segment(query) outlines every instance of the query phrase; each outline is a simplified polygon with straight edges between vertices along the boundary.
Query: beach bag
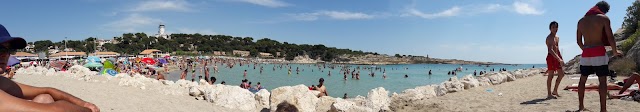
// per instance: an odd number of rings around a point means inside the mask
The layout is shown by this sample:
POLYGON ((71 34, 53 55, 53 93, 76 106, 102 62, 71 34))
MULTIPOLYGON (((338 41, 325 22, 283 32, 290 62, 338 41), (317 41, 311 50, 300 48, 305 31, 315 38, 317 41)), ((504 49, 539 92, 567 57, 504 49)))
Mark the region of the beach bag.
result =
POLYGON ((640 102, 640 92, 638 90, 634 90, 636 91, 633 91, 633 95, 632 96, 634 101, 636 101, 640 102))

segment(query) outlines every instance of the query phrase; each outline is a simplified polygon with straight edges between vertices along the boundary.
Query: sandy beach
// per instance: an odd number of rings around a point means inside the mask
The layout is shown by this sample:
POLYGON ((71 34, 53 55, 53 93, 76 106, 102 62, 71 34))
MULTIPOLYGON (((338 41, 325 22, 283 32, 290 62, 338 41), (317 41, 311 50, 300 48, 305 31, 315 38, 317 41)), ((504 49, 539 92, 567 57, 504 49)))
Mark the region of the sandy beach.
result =
POLYGON ((188 96, 187 90, 183 90, 182 94, 166 94, 159 91, 162 85, 160 84, 146 84, 145 89, 141 89, 138 87, 119 86, 119 79, 113 79, 109 80, 102 76, 96 76, 90 81, 79 80, 75 78, 65 77, 60 75, 56 76, 35 75, 17 74, 13 80, 17 82, 34 86, 45 87, 53 87, 71 94, 82 99, 95 104, 104 112, 184 112, 188 111, 197 112, 208 112, 212 111, 221 112, 239 111, 237 110, 216 106, 203 100, 195 100, 194 97, 188 96))
MULTIPOLYGON (((404 112, 427 111, 441 111, 446 112, 453 111, 476 112, 474 111, 485 112, 492 112, 496 111, 511 112, 519 111, 521 112, 544 111, 552 112, 569 111, 574 111, 578 110, 578 96, 577 92, 562 90, 565 86, 578 83, 578 80, 572 80, 571 77, 579 77, 579 74, 569 75, 565 76, 562 81, 558 92, 562 97, 555 99, 545 100, 546 96, 546 82, 547 76, 537 75, 498 85, 477 87, 460 92, 451 93, 443 96, 428 98, 409 103, 405 107, 403 104, 391 105, 398 107, 398 111, 404 112), (486 91, 491 89, 493 92, 486 91)), ((640 112, 637 108, 640 103, 632 101, 625 101, 617 99, 607 100, 607 110, 613 112, 640 112)), ((585 107, 592 111, 599 111, 600 107, 598 91, 585 92, 585 107)), ((598 83, 596 79, 588 80, 587 84, 592 83, 598 83)), ((618 77, 619 81, 625 77, 618 77)))
MULTIPOLYGON (((576 111, 578 105, 577 92, 558 90, 561 97, 557 99, 545 100, 546 94, 545 82, 546 78, 539 73, 544 69, 519 70, 508 72, 489 73, 484 76, 476 77, 466 76, 460 79, 453 78, 440 84, 428 85, 407 90, 400 93, 392 93, 382 88, 372 89, 367 96, 359 96, 347 99, 328 97, 314 97, 318 92, 309 91, 305 85, 279 87, 275 89, 253 93, 235 86, 199 84, 195 83, 180 81, 166 83, 162 81, 158 81, 140 76, 129 77, 120 74, 115 77, 102 75, 92 75, 81 67, 76 67, 66 72, 52 72, 41 67, 24 70, 19 70, 14 81, 35 86, 52 87, 68 92, 80 98, 95 104, 103 111, 132 112, 148 111, 155 112, 174 112, 191 111, 202 112, 206 111, 227 112, 250 111, 275 111, 277 104, 284 101, 290 102, 302 112, 351 111, 397 111, 401 112, 446 111, 484 112, 503 111, 576 111), (195 94, 202 97, 194 97, 189 94, 195 94), (205 101, 201 98, 209 98, 205 101)), ((640 105, 638 102, 614 99, 607 102, 609 111, 616 112, 623 111, 627 112, 640 111, 634 108, 640 105)), ((598 92, 587 92, 585 98, 585 104, 588 109, 599 111, 598 92)), ((578 75, 569 75, 562 82, 561 87, 579 82, 570 78, 578 75)), ((589 83, 596 83, 596 80, 589 80, 589 83)))

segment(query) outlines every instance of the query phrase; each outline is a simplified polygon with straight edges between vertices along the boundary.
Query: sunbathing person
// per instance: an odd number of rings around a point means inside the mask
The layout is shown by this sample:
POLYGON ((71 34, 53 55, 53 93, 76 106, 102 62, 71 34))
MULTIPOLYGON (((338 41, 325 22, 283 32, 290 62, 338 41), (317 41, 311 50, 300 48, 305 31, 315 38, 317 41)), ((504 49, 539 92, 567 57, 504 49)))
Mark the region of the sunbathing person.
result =
POLYGON ((630 96, 632 94, 629 94, 630 92, 626 90, 633 84, 636 83, 636 84, 640 84, 640 76, 637 72, 633 72, 631 76, 623 81, 624 83, 622 84, 623 86, 618 93, 610 94, 610 98, 618 98, 626 96, 630 96))

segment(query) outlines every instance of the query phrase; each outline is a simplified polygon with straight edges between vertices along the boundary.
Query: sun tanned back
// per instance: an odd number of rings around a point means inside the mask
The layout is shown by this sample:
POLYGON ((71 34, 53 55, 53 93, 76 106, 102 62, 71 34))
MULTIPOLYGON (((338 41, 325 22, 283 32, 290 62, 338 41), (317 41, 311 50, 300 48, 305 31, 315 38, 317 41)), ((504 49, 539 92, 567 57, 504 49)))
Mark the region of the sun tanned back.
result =
POLYGON ((583 34, 584 40, 584 42, 583 40, 585 46, 600 46, 604 45, 602 41, 602 38, 607 38, 603 36, 605 24, 607 17, 603 15, 594 15, 592 16, 586 16, 581 19, 580 20, 578 24, 578 30, 583 34))

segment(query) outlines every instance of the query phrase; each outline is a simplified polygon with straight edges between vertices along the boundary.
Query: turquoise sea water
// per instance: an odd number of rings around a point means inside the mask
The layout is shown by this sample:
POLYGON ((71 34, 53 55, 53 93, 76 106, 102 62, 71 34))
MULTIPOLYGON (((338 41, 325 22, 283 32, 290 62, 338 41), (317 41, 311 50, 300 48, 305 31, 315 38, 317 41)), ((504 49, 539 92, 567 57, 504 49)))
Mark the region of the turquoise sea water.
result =
MULTIPOLYGON (((254 87, 259 81, 262 86, 269 90, 284 86, 293 86, 301 84, 308 86, 317 85, 319 78, 324 78, 328 93, 333 97, 342 97, 346 92, 350 98, 357 95, 366 96, 371 89, 379 87, 383 87, 391 93, 395 92, 399 93, 403 90, 431 84, 439 84, 449 79, 453 75, 447 75, 447 72, 462 66, 463 70, 457 73, 457 77, 462 77, 466 75, 473 74, 474 70, 489 72, 492 68, 497 71, 501 68, 505 68, 509 71, 534 67, 546 67, 545 64, 502 65, 490 65, 490 67, 474 65, 440 64, 419 64, 397 65, 376 65, 386 71, 387 78, 384 80, 382 71, 378 70, 374 70, 375 76, 370 76, 371 70, 360 69, 360 80, 352 79, 350 74, 347 75, 347 80, 343 80, 344 77, 339 68, 331 69, 328 66, 319 70, 316 66, 308 64, 290 64, 293 73, 288 74, 288 68, 284 68, 280 69, 280 64, 259 64, 255 70, 253 64, 246 64, 242 66, 237 65, 230 69, 224 66, 218 65, 220 73, 214 73, 212 67, 210 67, 211 72, 211 76, 216 77, 217 81, 214 83, 220 84, 223 80, 228 85, 239 85, 243 79, 244 70, 247 70, 247 79, 251 82, 254 87), (300 68, 300 73, 296 75, 296 68, 300 68), (260 73, 260 66, 264 67, 263 73, 260 73), (428 70, 432 70, 432 75, 428 75, 428 70), (272 70, 275 65, 277 70, 272 70), (409 78, 404 78, 405 73, 409 78), (327 75, 331 70, 331 76, 327 75)), ((175 81, 179 79, 180 75, 179 70, 168 74, 166 79, 175 81)), ((366 67, 370 67, 373 65, 350 65, 352 69, 357 66, 366 67)), ((196 81, 199 75, 204 75, 197 70, 196 81)), ((186 79, 191 80, 191 70, 186 79)))

